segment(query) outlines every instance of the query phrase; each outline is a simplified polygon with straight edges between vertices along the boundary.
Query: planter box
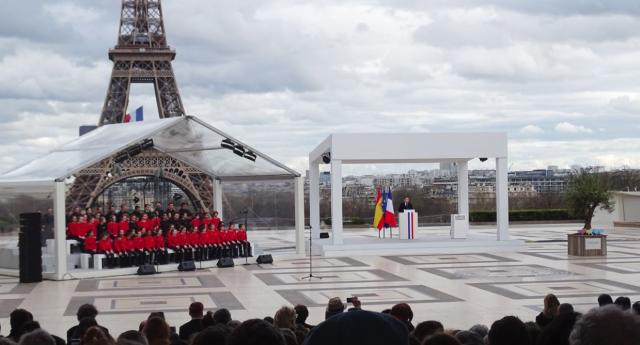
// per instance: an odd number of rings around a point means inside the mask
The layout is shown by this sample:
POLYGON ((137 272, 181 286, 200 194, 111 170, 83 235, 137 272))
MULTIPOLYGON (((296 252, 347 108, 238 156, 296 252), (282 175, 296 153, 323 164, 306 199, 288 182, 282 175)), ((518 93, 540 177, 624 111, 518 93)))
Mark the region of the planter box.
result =
POLYGON ((568 234, 568 255, 577 256, 607 256, 607 246, 606 235, 594 235, 590 236, 588 235, 568 234))

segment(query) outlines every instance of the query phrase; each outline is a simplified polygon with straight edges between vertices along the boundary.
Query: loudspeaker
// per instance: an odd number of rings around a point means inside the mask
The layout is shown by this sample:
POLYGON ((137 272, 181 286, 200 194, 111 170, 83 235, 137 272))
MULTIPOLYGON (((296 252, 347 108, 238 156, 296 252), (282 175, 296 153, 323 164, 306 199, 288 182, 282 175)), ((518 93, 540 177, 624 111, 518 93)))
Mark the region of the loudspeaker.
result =
POLYGON ((329 233, 327 232, 321 232, 320 234, 320 238, 322 239, 329 238, 329 233))
POLYGON ((217 267, 221 268, 234 267, 234 262, 232 258, 230 257, 224 257, 220 259, 219 260, 217 263, 217 267))
POLYGON ((178 266, 178 270, 181 271, 194 271, 196 270, 196 266, 194 261, 183 261, 185 262, 181 262, 178 266))
POLYGON ((39 213, 23 213, 18 217, 20 218, 19 249, 19 277, 20 283, 33 283, 42 281, 42 250, 41 246, 42 228, 42 215, 39 213))
POLYGON ((268 254, 266 255, 259 255, 257 259, 257 263, 260 264, 272 264, 273 262, 273 260, 272 255, 268 254))
POLYGON ((156 273, 155 267, 153 265, 149 264, 145 264, 140 266, 139 267, 137 273, 139 275, 152 275, 156 273))

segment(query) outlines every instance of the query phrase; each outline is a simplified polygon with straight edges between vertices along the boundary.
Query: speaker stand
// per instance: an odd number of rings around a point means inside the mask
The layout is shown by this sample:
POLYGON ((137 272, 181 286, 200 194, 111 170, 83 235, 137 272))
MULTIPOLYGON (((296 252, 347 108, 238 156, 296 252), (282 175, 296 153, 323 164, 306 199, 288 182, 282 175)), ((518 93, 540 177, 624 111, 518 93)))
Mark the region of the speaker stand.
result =
POLYGON ((310 243, 309 250, 309 274, 306 276, 301 277, 301 280, 306 280, 307 278, 310 282, 314 279, 322 280, 324 278, 322 277, 313 275, 312 266, 313 257, 312 252, 312 241, 313 233, 312 235, 312 230, 310 227, 310 231, 309 242, 310 243))

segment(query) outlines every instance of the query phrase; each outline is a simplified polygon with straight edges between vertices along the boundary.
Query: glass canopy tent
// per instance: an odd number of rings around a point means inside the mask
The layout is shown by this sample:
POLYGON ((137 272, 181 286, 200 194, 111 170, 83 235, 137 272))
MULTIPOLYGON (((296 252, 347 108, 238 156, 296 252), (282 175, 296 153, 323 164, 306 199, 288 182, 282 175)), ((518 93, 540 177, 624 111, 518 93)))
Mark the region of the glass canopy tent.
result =
MULTIPOLYGON (((187 164, 212 177, 218 187, 221 182, 277 180, 294 180, 295 200, 296 248, 298 253, 304 252, 304 207, 303 182, 300 174, 279 162, 193 116, 185 116, 156 120, 103 126, 60 147, 41 157, 0 175, 0 205, 11 205, 21 198, 44 200, 49 200, 55 216, 55 262, 51 266, 50 274, 45 273, 45 277, 52 279, 64 279, 66 271, 65 250, 65 197, 68 187, 73 181, 74 174, 103 160, 150 139, 153 140, 153 148, 187 164), (223 147, 222 143, 225 139, 244 150, 239 152, 223 147)), ((0 259, 3 254, 0 247, 0 259)), ((218 194, 215 198, 221 200, 218 194)))

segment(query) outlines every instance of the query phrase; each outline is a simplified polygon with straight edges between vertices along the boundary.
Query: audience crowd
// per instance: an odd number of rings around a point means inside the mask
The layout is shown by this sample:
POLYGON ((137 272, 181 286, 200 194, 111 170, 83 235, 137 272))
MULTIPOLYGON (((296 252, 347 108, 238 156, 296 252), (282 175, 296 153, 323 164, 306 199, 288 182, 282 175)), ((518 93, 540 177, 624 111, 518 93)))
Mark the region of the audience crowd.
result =
POLYGON ((81 252, 93 255, 104 254, 107 268, 138 266, 145 264, 165 264, 171 262, 177 263, 189 260, 197 261, 206 260, 216 260, 222 257, 252 257, 251 247, 244 224, 238 227, 232 222, 225 224, 215 211, 211 214, 204 212, 192 212, 184 202, 179 209, 175 209, 174 203, 170 202, 165 210, 160 202, 154 206, 146 204, 142 210, 138 205, 131 211, 125 203, 118 209, 112 206, 105 210, 91 208, 83 209, 76 207, 67 217, 66 238, 79 241, 81 252))
POLYGON ((330 298, 325 311, 325 321, 315 326, 307 323, 309 312, 305 305, 284 306, 277 310, 273 316, 241 322, 233 319, 228 309, 219 309, 214 312, 206 311, 202 303, 194 302, 189 307, 190 320, 176 329, 168 324, 162 312, 154 312, 135 329, 126 331, 116 336, 96 321, 98 310, 91 304, 82 305, 77 312, 78 324, 67 331, 66 340, 53 335, 42 329, 31 313, 23 309, 15 309, 10 316, 11 331, 6 338, 0 336, 0 345, 55 345, 59 344, 82 345, 312 345, 415 345, 633 345, 640 344, 640 301, 631 305, 628 297, 618 297, 614 302, 610 295, 601 295, 598 299, 599 306, 582 315, 574 310, 571 304, 561 304, 556 296, 549 295, 544 298, 544 308, 534 322, 524 322, 515 316, 506 316, 492 323, 489 327, 479 324, 466 330, 448 329, 441 322, 433 320, 423 321, 414 325, 414 315, 410 306, 405 303, 398 304, 379 313, 363 309, 357 297, 349 298, 350 308, 339 298, 330 298))

